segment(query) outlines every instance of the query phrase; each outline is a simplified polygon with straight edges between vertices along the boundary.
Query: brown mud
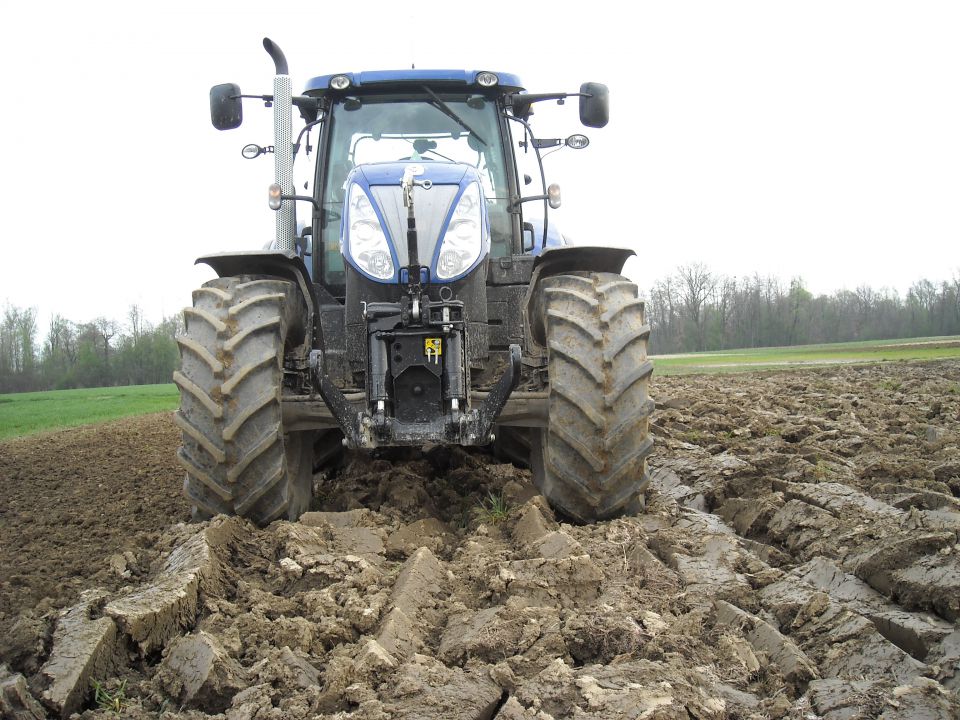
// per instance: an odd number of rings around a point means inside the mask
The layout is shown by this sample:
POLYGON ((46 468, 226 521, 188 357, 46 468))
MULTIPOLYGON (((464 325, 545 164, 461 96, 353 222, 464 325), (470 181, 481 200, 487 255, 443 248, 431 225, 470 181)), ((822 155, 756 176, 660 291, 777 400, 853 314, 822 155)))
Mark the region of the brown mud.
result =
POLYGON ((180 434, 166 413, 124 419, 100 425, 64 430, 0 442, 0 637, 6 636, 19 611, 39 605, 48 609, 74 602, 82 590, 95 585, 116 590, 146 575, 160 536, 172 523, 190 519, 181 495, 182 476, 174 455, 180 434))
POLYGON ((477 452, 439 448, 401 460, 353 456, 337 472, 317 476, 315 509, 297 523, 277 522, 262 530, 234 518, 189 525, 179 497, 180 473, 172 460, 178 437, 165 415, 1 444, 0 713, 13 717, 107 716, 89 689, 96 680, 132 718, 502 718, 956 718, 960 707, 960 361, 730 375, 656 378, 654 475, 645 514, 587 526, 570 525, 554 515, 529 484, 529 473, 477 452), (507 514, 485 502, 491 495, 507 500, 507 514))

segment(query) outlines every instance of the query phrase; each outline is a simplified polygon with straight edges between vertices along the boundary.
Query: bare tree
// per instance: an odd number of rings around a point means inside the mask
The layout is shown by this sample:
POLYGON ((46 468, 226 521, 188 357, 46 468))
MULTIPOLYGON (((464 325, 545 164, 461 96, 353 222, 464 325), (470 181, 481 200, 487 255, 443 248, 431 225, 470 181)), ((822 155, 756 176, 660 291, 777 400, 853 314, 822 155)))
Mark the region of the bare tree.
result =
POLYGON ((17 391, 28 390, 34 381, 36 358, 36 308, 24 309, 7 304, 0 322, 0 391, 10 390, 17 391))
POLYGON ((791 280, 789 293, 791 321, 790 328, 787 340, 787 344, 795 344, 799 342, 801 313, 804 306, 808 304, 813 297, 804 287, 802 278, 798 277, 791 280))
POLYGON ((20 341, 20 372, 25 376, 30 376, 34 372, 36 361, 36 339, 37 327, 36 318, 37 312, 36 308, 28 308, 20 311, 17 323, 17 331, 20 341))
POLYGON ((128 311, 128 324, 134 346, 138 344, 143 334, 143 329, 144 322, 142 310, 137 304, 132 304, 128 311))
POLYGON ((724 349, 729 345, 728 330, 728 324, 731 305, 735 299, 737 284, 736 278, 730 278, 723 276, 714 284, 713 299, 717 316, 719 349, 724 349))
POLYGON ((118 326, 117 321, 100 316, 93 321, 92 325, 99 337, 99 344, 103 351, 103 356, 104 362, 109 362, 109 355, 111 347, 110 342, 113 337, 117 335, 118 331, 118 326))
POLYGON ((714 291, 716 280, 704 264, 697 263, 678 268, 677 273, 680 283, 680 290, 683 304, 688 317, 694 325, 696 340, 696 347, 698 351, 704 349, 704 305, 714 291))
POLYGON ((674 282, 671 276, 655 283, 650 296, 649 313, 652 329, 652 345, 659 348, 658 352, 668 352, 677 350, 675 339, 678 324, 676 320, 678 302, 675 291, 674 282))

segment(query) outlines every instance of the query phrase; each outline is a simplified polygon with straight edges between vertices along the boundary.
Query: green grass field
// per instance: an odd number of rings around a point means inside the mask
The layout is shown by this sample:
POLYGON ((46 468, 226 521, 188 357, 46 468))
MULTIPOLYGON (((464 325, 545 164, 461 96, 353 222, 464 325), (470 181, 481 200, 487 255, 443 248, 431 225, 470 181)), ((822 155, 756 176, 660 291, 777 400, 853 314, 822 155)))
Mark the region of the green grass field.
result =
POLYGON ((888 361, 930 360, 960 358, 960 336, 854 342, 817 345, 730 350, 676 355, 651 356, 658 374, 667 375, 701 373, 739 372, 767 369, 795 369, 821 365, 840 364, 873 363, 888 361))
POLYGON ((179 403, 179 395, 176 385, 168 384, 23 393, 0 395, 0 440, 60 428, 97 423, 124 417, 154 412, 175 410, 179 403))

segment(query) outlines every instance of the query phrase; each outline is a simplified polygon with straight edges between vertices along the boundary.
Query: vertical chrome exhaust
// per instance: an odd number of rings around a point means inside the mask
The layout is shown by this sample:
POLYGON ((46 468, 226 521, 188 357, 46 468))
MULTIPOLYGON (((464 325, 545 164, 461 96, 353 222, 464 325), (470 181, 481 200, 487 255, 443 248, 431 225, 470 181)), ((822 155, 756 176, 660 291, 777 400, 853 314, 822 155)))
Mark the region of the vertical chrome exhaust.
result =
MULTIPOLYGON (((275 182, 280 186, 282 195, 293 195, 292 92, 292 86, 286 59, 281 49, 268 38, 264 38, 263 43, 265 49, 274 61, 275 69, 273 101, 274 121, 275 182)), ((293 200, 284 200, 277 212, 275 248, 282 251, 290 251, 294 249, 295 216, 295 205, 293 200)))

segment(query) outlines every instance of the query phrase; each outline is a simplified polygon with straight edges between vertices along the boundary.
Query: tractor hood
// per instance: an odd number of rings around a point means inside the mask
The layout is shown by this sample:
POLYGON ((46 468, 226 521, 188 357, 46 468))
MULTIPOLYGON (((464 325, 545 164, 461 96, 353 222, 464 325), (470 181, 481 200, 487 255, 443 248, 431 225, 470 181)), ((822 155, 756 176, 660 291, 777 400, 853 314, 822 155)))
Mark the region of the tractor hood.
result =
POLYGON ((408 265, 407 238, 408 209, 404 205, 401 181, 407 168, 413 166, 417 184, 413 190, 414 214, 418 238, 418 252, 420 265, 429 269, 431 282, 452 282, 470 273, 489 252, 489 231, 486 204, 479 175, 473 166, 461 163, 421 161, 360 164, 349 173, 346 184, 346 205, 341 225, 341 250, 348 263, 371 280, 383 283, 400 282, 400 269, 408 265))

